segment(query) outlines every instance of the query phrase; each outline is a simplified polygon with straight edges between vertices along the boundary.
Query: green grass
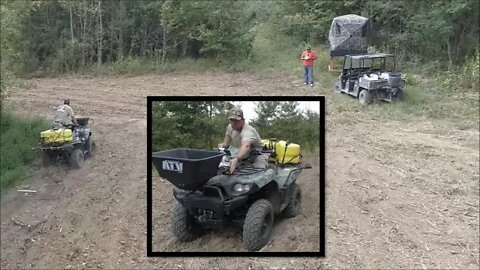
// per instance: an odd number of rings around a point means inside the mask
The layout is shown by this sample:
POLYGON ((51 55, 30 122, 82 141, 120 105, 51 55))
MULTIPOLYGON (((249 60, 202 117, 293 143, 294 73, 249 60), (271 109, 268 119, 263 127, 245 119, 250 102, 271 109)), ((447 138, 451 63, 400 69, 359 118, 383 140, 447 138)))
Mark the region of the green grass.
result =
POLYGON ((0 162, 0 172, 1 176, 0 183, 0 196, 2 196, 7 190, 25 177, 26 171, 36 158, 38 160, 39 152, 31 149, 37 145, 41 131, 48 129, 48 123, 41 119, 36 118, 28 119, 15 116, 2 110, 1 119, 0 162))
POLYGON ((361 106, 356 98, 346 95, 335 94, 331 92, 327 94, 327 104, 329 109, 339 113, 345 112, 352 113, 362 113, 372 118, 387 121, 391 120, 402 121, 411 121, 436 120, 449 121, 459 128, 476 128, 480 123, 479 100, 477 95, 460 95, 455 92, 449 93, 434 87, 431 81, 421 82, 415 85, 408 85, 405 89, 404 97, 403 101, 394 103, 376 102, 367 106, 361 106))

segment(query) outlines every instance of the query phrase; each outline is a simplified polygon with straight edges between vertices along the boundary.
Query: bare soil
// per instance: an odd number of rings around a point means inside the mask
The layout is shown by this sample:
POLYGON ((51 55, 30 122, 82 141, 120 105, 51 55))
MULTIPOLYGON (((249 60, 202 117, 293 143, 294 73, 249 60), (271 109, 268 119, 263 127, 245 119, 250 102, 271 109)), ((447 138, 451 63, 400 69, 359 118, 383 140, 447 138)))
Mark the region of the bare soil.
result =
MULTIPOLYGON (((51 118, 52 108, 65 97, 70 97, 76 114, 94 118, 93 127, 98 149, 96 157, 79 170, 71 170, 61 166, 42 168, 38 163, 34 166, 25 182, 11 190, 1 201, 1 268, 69 269, 86 268, 246 269, 335 268, 434 268, 479 269, 479 128, 465 126, 460 129, 453 123, 441 120, 410 119, 401 122, 376 119, 357 111, 338 110, 328 86, 304 87, 300 78, 243 74, 176 74, 130 77, 69 77, 29 80, 31 87, 16 92, 2 103, 2 108, 23 115, 51 118), (326 258, 146 258, 146 95, 220 95, 327 95, 326 174, 326 258), (39 192, 27 196, 17 192, 17 188, 35 189, 39 192)), ((272 241, 262 251, 310 251, 318 249, 318 182, 319 158, 311 155, 309 159, 315 169, 304 172, 299 181, 304 197, 301 215, 291 219, 279 219, 276 223, 272 241)), ((153 193, 154 220, 153 251, 244 251, 240 232, 234 229, 211 233, 190 243, 178 243, 170 232, 170 212, 173 207, 172 186, 164 180, 155 177, 153 193)))

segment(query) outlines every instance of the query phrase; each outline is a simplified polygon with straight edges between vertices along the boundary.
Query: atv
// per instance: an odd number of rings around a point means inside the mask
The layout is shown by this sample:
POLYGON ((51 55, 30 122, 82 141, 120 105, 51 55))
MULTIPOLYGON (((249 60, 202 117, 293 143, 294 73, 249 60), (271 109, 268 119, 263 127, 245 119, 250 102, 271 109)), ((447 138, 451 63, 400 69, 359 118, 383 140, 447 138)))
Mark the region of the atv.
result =
POLYGON ((401 73, 395 71, 396 66, 395 57, 391 54, 379 53, 375 54, 346 55, 344 58, 343 68, 335 85, 335 90, 340 93, 345 93, 353 96, 357 98, 361 104, 369 104, 376 100, 381 100, 389 102, 401 100, 403 94, 403 90, 405 86, 405 81, 401 77, 401 73))
POLYGON ((41 141, 39 147, 41 150, 42 161, 44 168, 54 163, 60 163, 66 161, 68 161, 71 167, 77 169, 83 167, 85 159, 93 157, 96 149, 96 145, 89 124, 89 118, 77 118, 78 125, 65 125, 61 128, 54 128, 41 132, 41 141))
MULTIPOLYGON (((232 175, 229 171, 231 157, 229 149, 218 148, 217 151, 200 150, 183 148, 152 153, 152 161, 160 176, 174 185, 173 194, 177 201, 171 218, 173 234, 181 241, 192 241, 210 229, 219 230, 229 226, 234 226, 243 229, 243 240, 247 251, 258 251, 270 241, 275 216, 282 213, 287 217, 294 217, 299 214, 301 203, 301 192, 300 187, 296 182, 297 178, 302 170, 312 168, 307 164, 300 163, 294 164, 276 164, 269 161, 269 167, 265 169, 259 169, 249 165, 240 165, 232 175)), ((261 154, 274 155, 274 151, 264 148, 261 154)))

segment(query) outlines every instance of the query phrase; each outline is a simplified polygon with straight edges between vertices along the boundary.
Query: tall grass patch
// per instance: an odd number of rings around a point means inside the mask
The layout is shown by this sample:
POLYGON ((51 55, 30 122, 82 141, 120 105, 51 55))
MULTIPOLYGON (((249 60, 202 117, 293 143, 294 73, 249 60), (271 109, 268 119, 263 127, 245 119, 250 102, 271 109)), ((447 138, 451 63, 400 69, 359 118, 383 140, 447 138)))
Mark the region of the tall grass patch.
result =
POLYGON ((359 106, 358 100, 354 100, 356 104, 348 110, 350 111, 358 109, 378 119, 390 120, 409 121, 413 118, 422 119, 430 119, 445 120, 472 127, 478 126, 480 114, 478 110, 478 98, 467 97, 455 95, 433 87, 429 88, 421 83, 418 85, 407 86, 404 91, 403 101, 390 103, 379 101, 367 106, 359 106))
POLYGON ((290 37, 279 34, 274 28, 276 27, 273 24, 266 23, 256 26, 256 34, 252 44, 251 54, 249 58, 244 60, 248 63, 249 69, 258 72, 270 72, 296 74, 302 72, 299 59, 302 51, 304 49, 304 45, 290 37))
POLYGON ((0 132, 1 136, 0 145, 0 172, 1 176, 0 183, 0 195, 17 182, 25 177, 26 170, 39 155, 38 151, 31 149, 36 146, 39 140, 40 132, 44 130, 48 129, 48 124, 45 120, 37 118, 28 119, 19 117, 7 112, 2 111, 1 115, 0 132))

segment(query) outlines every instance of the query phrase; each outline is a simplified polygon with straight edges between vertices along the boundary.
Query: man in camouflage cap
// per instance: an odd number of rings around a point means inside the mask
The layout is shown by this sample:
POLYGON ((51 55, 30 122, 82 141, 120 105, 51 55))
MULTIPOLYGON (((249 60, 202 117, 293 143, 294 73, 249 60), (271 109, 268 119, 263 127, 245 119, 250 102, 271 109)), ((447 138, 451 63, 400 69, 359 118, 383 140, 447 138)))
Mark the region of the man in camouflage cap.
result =
POLYGON ((251 163, 256 168, 267 168, 268 162, 265 156, 261 155, 260 151, 262 147, 261 143, 261 139, 257 131, 253 127, 246 123, 241 108, 237 107, 233 107, 230 111, 228 116, 230 122, 227 128, 223 144, 224 147, 232 146, 239 149, 235 156, 231 161, 230 173, 233 173, 238 165, 242 164, 251 163))

